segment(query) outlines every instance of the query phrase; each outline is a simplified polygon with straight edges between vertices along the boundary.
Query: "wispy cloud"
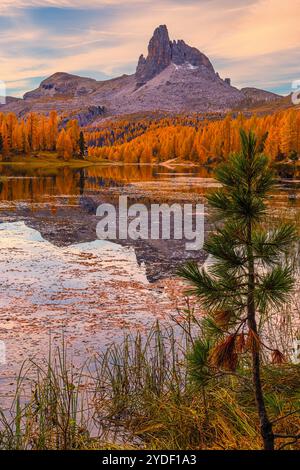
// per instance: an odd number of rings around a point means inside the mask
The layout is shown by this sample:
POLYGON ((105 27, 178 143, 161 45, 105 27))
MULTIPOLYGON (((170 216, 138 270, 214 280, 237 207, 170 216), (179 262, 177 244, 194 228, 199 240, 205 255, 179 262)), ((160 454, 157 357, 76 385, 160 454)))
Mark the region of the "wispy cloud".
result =
POLYGON ((300 29, 299 16, 300 0, 204 0, 188 0, 184 2, 176 0, 26 0, 2 0, 0 7, 0 79, 7 81, 9 92, 21 94, 36 85, 37 80, 58 71, 66 71, 72 73, 84 73, 99 79, 121 73, 133 73, 139 53, 146 53, 148 40, 157 24, 168 24, 171 38, 182 38, 208 55, 222 76, 230 76, 237 86, 261 86, 274 90, 288 91, 292 80, 300 77, 299 55, 300 29))
POLYGON ((70 8, 75 9, 98 8, 103 8, 103 6, 119 5, 130 4, 138 4, 149 3, 149 0, 126 0, 126 2, 123 0, 57 0, 2 0, 0 6, 0 11, 7 11, 13 8, 24 9, 28 8, 43 7, 70 8))

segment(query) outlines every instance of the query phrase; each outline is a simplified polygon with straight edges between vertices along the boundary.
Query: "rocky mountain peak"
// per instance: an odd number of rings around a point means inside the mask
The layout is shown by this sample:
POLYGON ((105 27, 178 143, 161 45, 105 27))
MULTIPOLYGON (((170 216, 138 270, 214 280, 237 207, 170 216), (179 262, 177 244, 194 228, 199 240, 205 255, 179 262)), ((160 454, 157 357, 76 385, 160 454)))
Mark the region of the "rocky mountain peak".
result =
POLYGON ((140 56, 135 74, 138 86, 142 85, 156 76, 172 63, 176 65, 183 65, 184 63, 188 63, 194 67, 205 66, 210 72, 215 73, 212 64, 206 56, 197 49, 188 45, 182 40, 175 41, 170 41, 168 30, 166 25, 161 25, 155 29, 155 30, 148 46, 148 55, 146 59, 143 55, 140 56))
POLYGON ((64 119, 75 118, 83 125, 102 119, 104 113, 108 116, 159 111, 168 113, 213 112, 224 112, 237 109, 245 109, 278 100, 279 105, 282 98, 272 93, 250 87, 240 90, 231 85, 230 79, 223 80, 215 71, 209 59, 195 47, 191 47, 182 40, 170 40, 168 29, 164 24, 156 28, 149 43, 147 57, 140 56, 135 74, 122 76, 107 80, 99 81, 62 72, 58 72, 42 81, 38 88, 25 94, 23 99, 15 100, 11 98, 6 100, 6 104, 0 104, 2 112, 14 112, 19 116, 23 116, 32 111, 47 114, 54 109, 63 114, 64 119))
POLYGON ((136 79, 139 86, 145 83, 161 72, 163 70, 171 63, 172 52, 171 45, 168 32, 166 25, 162 25, 156 28, 150 41, 148 47, 148 55, 146 59, 143 55, 140 56, 136 72, 136 79))

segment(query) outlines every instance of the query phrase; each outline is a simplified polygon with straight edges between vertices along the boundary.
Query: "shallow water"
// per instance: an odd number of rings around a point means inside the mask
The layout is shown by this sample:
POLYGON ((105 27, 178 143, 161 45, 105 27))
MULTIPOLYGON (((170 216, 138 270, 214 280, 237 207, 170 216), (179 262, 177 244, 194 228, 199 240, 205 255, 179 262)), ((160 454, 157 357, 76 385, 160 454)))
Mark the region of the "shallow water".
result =
MULTIPOLYGON (((165 240, 124 240, 118 243, 97 240, 95 211, 100 202, 116 203, 119 195, 127 195, 130 202, 143 202, 147 207, 153 202, 203 202, 206 193, 216 187, 212 172, 202 168, 192 167, 185 168, 181 167, 171 168, 130 165, 96 166, 83 169, 55 168, 27 169, 23 166, 1 165, 0 171, 0 341, 4 342, 6 358, 2 355, 0 404, 5 402, 14 387, 16 374, 25 358, 46 356, 50 343, 60 344, 63 334, 73 356, 81 360, 103 348, 112 341, 121 339, 125 332, 138 329, 148 329, 157 319, 169 323, 171 315, 175 315, 178 298, 178 281, 174 276, 175 268, 189 258, 196 258, 201 262, 205 262, 205 254, 201 252, 186 252, 183 241, 165 240)), ((283 210, 299 221, 300 203, 300 193, 297 184, 289 181, 278 187, 272 202, 275 211, 283 210)), ((210 230, 208 223, 204 230, 210 230)))

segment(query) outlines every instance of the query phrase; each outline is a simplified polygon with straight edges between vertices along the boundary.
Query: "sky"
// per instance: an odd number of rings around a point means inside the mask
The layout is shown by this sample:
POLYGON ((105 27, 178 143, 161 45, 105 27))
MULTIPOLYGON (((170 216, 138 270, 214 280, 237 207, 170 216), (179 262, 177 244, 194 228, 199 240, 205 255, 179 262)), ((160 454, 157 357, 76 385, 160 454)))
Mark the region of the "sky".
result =
POLYGON ((139 55, 147 52, 147 45, 155 27, 161 24, 167 24, 171 39, 183 39, 190 45, 196 47, 208 56, 221 77, 230 77, 233 85, 238 87, 253 86, 284 94, 290 93, 293 81, 300 80, 300 0, 112 0, 0 0, 0 78, 6 85, 8 95, 21 96, 27 91, 36 88, 43 79, 56 72, 66 72, 99 79, 113 78, 124 73, 134 73, 139 55))

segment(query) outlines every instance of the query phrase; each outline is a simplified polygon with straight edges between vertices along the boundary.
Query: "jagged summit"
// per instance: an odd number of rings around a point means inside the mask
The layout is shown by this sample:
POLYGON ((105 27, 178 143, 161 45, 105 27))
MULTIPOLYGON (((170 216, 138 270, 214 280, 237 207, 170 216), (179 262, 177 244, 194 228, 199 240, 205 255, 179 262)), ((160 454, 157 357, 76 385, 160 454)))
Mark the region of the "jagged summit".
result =
POLYGON ((146 59, 143 55, 140 56, 135 74, 138 86, 142 85, 156 76, 171 64, 180 65, 187 63, 194 67, 200 67, 202 66, 208 69, 211 73, 215 73, 212 64, 206 56, 197 49, 188 45, 182 40, 174 41, 176 40, 170 41, 168 30, 166 25, 161 25, 155 29, 155 30, 148 46, 148 55, 146 59))
POLYGON ((14 100, 7 100, 7 104, 0 107, 3 112, 13 111, 19 116, 23 116, 32 111, 40 113, 48 113, 54 109, 63 114, 66 120, 70 116, 76 117, 82 126, 103 119, 103 115, 110 116, 119 116, 127 114, 160 111, 169 113, 194 112, 227 112, 234 109, 247 109, 253 105, 267 103, 282 99, 280 96, 250 87, 240 90, 232 86, 229 77, 223 80, 215 70, 208 57, 197 49, 186 44, 183 40, 171 41, 166 25, 162 25, 156 28, 149 43, 147 57, 141 55, 138 61, 136 73, 129 75, 125 75, 109 80, 99 81, 63 72, 58 72, 43 80, 38 88, 25 94, 24 99, 14 100))

